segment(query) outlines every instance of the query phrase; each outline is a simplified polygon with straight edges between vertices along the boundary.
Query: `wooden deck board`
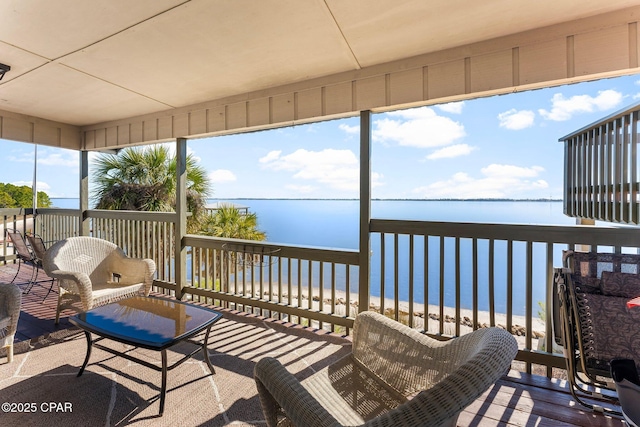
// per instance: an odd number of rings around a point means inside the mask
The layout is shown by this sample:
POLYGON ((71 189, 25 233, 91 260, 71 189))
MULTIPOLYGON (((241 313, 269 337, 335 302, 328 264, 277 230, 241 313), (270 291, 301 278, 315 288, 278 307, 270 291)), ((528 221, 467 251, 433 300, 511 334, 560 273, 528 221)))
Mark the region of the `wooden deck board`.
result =
MULTIPOLYGON (((577 405, 569 392, 567 382, 542 376, 528 374, 512 370, 465 410, 459 417, 458 426, 547 426, 551 427, 588 426, 625 426, 621 419, 589 411, 577 405)), ((57 293, 53 292, 43 301, 49 287, 46 283, 47 288, 36 286, 27 294, 23 294, 22 309, 15 341, 21 341, 39 337, 58 330, 72 327, 67 318, 74 313, 70 311, 63 312, 59 326, 54 325, 57 293)), ((15 263, 0 267, 0 282, 9 282, 13 277, 17 269, 15 263)), ((31 275, 31 268, 25 265, 16 279, 16 283, 25 283, 31 275)))

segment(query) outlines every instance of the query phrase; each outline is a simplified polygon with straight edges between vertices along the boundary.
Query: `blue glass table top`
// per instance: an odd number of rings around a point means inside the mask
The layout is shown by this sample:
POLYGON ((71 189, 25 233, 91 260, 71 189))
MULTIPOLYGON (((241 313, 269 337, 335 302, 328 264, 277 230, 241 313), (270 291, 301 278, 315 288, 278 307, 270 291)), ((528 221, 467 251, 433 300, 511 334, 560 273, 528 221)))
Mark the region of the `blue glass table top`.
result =
POLYGON ((70 318, 71 323, 87 331, 131 345, 156 350, 161 350, 171 346, 202 331, 214 323, 223 315, 219 312, 203 307, 179 301, 162 298, 136 296, 98 307, 76 315, 70 318))

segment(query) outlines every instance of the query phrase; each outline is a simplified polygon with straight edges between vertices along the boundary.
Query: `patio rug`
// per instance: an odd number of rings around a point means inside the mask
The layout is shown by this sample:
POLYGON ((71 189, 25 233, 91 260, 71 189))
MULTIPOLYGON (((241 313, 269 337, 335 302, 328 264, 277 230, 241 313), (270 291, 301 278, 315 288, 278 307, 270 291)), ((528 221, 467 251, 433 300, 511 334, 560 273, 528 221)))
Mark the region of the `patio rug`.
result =
MULTIPOLYGON (((334 335, 321 335, 299 328, 286 327, 276 322, 267 322, 253 317, 227 313, 213 327, 208 350, 217 374, 211 375, 199 352, 190 360, 168 372, 167 388, 164 415, 158 418, 161 373, 94 347, 88 367, 80 378, 76 376, 86 354, 86 340, 83 333, 77 329, 64 330, 33 340, 16 344, 14 362, 8 365, 5 358, 0 359, 0 425, 41 426, 47 425, 100 426, 138 425, 143 426, 179 426, 265 425, 253 377, 253 368, 259 359, 266 356, 277 357, 288 369, 300 378, 307 377, 352 350, 350 342, 334 335)), ((169 363, 194 349, 193 345, 186 343, 174 347, 169 354, 169 363)), ((160 365, 160 353, 138 349, 134 355, 160 365)), ((101 343, 122 350, 125 345, 105 340, 101 343)))

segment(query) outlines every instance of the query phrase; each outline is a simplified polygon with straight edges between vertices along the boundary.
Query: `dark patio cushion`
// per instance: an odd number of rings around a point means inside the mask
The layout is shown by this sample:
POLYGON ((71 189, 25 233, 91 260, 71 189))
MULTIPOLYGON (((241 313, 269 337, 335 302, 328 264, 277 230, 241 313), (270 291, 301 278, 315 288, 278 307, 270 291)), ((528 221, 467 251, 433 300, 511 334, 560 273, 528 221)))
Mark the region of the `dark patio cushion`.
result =
POLYGON ((600 286, 603 295, 606 295, 618 297, 633 298, 640 296, 640 276, 636 274, 632 274, 626 273, 606 271, 602 273, 602 278, 600 286))
POLYGON ((588 277, 572 274, 571 279, 575 286, 581 291, 587 293, 592 293, 601 294, 601 279, 594 277, 588 277))
POLYGON ((599 368, 608 369, 609 361, 615 358, 626 358, 640 361, 640 308, 626 308, 628 298, 591 294, 579 293, 577 298, 583 309, 581 314, 584 318, 582 323, 585 352, 588 358, 594 359, 599 368))

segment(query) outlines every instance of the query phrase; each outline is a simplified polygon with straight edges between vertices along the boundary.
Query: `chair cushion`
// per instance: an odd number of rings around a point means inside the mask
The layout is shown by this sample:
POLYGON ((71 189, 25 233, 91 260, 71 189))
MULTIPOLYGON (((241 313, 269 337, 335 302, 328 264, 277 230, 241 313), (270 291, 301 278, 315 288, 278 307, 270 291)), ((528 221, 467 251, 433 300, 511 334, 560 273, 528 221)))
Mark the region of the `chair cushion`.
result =
POLYGON ((571 274, 571 279, 576 286, 579 287, 581 291, 588 293, 592 293, 601 294, 601 279, 594 277, 588 277, 582 276, 575 274, 571 274))
POLYGON ((581 323, 583 328, 585 351, 587 357, 598 360, 599 368, 608 370, 608 364, 611 359, 618 358, 626 358, 640 361, 640 310, 636 308, 628 309, 627 304, 628 298, 591 294, 578 294, 578 299, 586 307, 585 321, 581 323))
POLYGON ((383 387, 379 378, 355 361, 352 355, 348 355, 303 381, 302 385, 314 398, 323 403, 324 408, 343 425, 359 425, 393 409, 408 400, 390 387, 383 387))
POLYGON ((613 296, 617 297, 634 298, 640 296, 640 276, 636 274, 632 274, 626 273, 606 271, 602 273, 602 278, 600 286, 603 295, 613 296))
POLYGON ((94 306, 105 304, 124 298, 138 294, 143 294, 145 291, 145 282, 131 285, 123 286, 120 283, 110 282, 100 284, 93 284, 92 295, 94 306))

